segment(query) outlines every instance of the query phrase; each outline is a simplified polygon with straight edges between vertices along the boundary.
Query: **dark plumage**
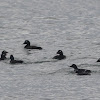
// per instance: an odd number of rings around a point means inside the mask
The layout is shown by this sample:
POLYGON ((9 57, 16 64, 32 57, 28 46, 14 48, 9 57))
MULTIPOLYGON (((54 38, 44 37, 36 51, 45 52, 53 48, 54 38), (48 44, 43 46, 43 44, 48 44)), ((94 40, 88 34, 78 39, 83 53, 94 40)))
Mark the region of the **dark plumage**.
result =
POLYGON ((66 58, 65 54, 64 56, 62 50, 58 50, 56 54, 58 54, 52 58, 55 59, 61 60, 66 58))
POLYGON ((14 60, 14 56, 12 55, 10 55, 10 63, 13 64, 23 63, 23 61, 21 60, 14 60))
POLYGON ((100 58, 96 61, 99 62, 100 62, 100 58))
POLYGON ((28 40, 24 40, 26 41, 22 44, 26 44, 27 45, 23 48, 30 49, 37 49, 42 50, 42 47, 35 46, 31 46, 30 43, 30 41, 28 40))
POLYGON ((6 58, 6 56, 8 52, 4 50, 5 51, 2 51, 0 60, 5 60, 6 58))
POLYGON ((70 67, 74 68, 74 72, 78 74, 79 75, 90 75, 91 74, 91 70, 82 69, 78 69, 78 67, 74 64, 73 63, 70 67))

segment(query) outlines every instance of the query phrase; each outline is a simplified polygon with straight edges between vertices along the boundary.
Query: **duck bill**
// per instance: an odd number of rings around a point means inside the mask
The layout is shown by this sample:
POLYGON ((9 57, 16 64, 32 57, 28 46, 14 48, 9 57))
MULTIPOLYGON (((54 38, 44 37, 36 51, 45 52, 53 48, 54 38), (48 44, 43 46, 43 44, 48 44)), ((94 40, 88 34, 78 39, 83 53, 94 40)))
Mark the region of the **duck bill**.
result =
POLYGON ((5 53, 8 53, 6 50, 5 53))
POLYGON ((58 54, 59 54, 59 52, 55 53, 58 54))
POLYGON ((26 44, 26 42, 22 43, 25 44, 26 44))
POLYGON ((73 66, 68 66, 71 67, 73 66))

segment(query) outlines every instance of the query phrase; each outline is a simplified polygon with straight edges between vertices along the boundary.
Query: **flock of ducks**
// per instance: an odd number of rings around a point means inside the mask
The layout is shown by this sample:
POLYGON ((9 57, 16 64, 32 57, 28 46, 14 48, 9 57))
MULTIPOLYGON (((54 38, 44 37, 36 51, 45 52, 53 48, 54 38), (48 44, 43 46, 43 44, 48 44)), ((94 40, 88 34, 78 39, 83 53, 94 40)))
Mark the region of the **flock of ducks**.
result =
MULTIPOLYGON (((91 70, 81 69, 78 68, 76 64, 73 64, 69 67, 74 68, 74 72, 78 75, 91 75, 91 70)), ((24 48, 27 49, 35 49, 42 50, 42 47, 34 46, 30 45, 30 41, 28 40, 24 40, 26 41, 22 44, 26 44, 24 48)), ((64 55, 62 50, 58 50, 56 54, 57 55, 52 58, 52 59, 63 60, 61 59, 66 59, 66 56, 64 55)), ((13 55, 10 55, 10 64, 16 64, 20 63, 20 64, 24 62, 25 61, 19 60, 15 60, 13 55)), ((0 60, 3 60, 7 59, 6 56, 8 52, 4 50, 5 51, 2 51, 0 60)), ((97 62, 100 62, 100 59, 98 59, 97 62)))

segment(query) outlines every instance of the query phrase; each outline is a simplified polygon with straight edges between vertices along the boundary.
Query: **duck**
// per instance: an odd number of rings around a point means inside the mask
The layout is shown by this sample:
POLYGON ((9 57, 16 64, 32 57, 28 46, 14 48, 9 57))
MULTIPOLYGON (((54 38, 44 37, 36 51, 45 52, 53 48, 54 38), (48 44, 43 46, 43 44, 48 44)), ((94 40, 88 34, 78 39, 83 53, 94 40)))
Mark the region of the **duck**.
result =
POLYGON ((8 52, 4 50, 5 51, 2 51, 0 60, 5 60, 6 58, 6 56, 8 52))
POLYGON ((72 64, 70 67, 74 68, 74 72, 78 74, 76 75, 91 75, 91 70, 83 69, 79 69, 76 64, 72 64))
POLYGON ((24 62, 21 60, 14 60, 14 56, 12 55, 10 55, 10 63, 12 64, 16 64, 20 63, 20 64, 24 62))
POLYGON ((25 40, 23 44, 25 44, 27 45, 23 48, 30 49, 37 49, 42 50, 42 47, 35 46, 31 46, 30 43, 30 41, 29 40, 25 40))
POLYGON ((58 54, 52 58, 54 59, 61 60, 67 58, 65 57, 67 56, 63 55, 63 51, 62 50, 58 50, 56 54, 58 54))

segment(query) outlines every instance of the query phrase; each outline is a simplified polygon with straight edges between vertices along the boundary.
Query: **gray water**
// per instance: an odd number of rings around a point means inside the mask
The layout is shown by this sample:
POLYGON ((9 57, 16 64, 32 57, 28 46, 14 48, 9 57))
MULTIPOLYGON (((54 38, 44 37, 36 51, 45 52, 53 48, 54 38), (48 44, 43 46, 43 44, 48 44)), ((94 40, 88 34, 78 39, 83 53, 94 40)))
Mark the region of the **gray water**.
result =
POLYGON ((100 63, 96 62, 100 55, 100 0, 0 0, 0 51, 5 50, 9 52, 7 56, 8 59, 0 62, 0 100, 100 100, 100 63), (77 64, 79 68, 84 68, 92 70, 92 74, 85 76, 79 76, 74 73, 72 68, 68 67, 73 63, 77 64), (43 50, 25 50, 23 43, 26 40, 30 40, 31 44, 43 47, 43 50), (57 61, 52 59, 52 58, 60 48, 66 56, 66 60, 57 61), (13 65, 9 64, 9 57, 12 53, 15 57, 15 59, 20 59, 24 60, 25 64, 21 64, 13 65))

